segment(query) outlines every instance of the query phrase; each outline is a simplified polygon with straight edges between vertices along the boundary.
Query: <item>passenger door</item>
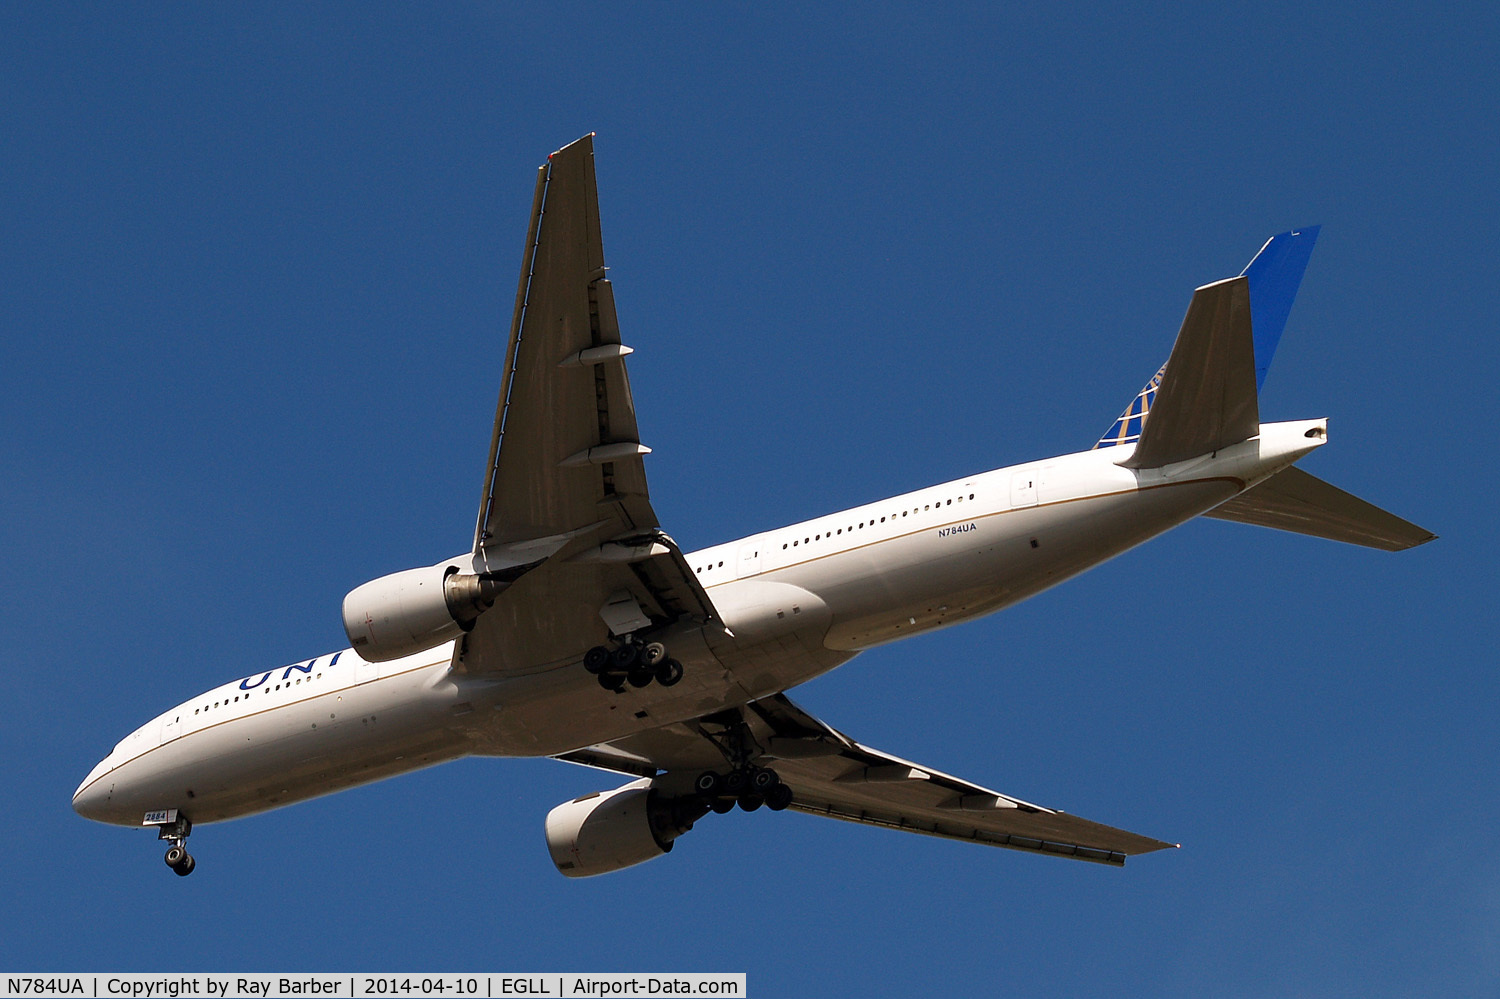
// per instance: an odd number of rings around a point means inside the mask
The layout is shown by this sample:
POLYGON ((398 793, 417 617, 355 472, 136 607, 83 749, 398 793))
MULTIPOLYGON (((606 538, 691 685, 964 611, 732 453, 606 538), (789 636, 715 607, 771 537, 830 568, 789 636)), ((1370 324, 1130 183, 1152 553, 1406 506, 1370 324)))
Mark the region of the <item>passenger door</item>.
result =
POLYGON ((1011 483, 1011 509, 1036 506, 1038 502, 1037 473, 1032 470, 1026 470, 1013 473, 1011 483))
POLYGON ((737 578, 742 579, 760 574, 761 568, 761 539, 755 539, 741 546, 737 567, 737 578))

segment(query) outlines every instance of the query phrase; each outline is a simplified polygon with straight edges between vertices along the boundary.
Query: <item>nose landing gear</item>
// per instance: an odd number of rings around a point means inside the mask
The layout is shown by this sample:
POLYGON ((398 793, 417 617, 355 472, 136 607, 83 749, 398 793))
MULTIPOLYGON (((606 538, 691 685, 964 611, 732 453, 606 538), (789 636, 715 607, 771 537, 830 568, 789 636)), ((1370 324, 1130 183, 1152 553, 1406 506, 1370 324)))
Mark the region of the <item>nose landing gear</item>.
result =
POLYGON ((159 823, 158 840, 169 840, 171 844, 164 856, 165 864, 178 875, 185 877, 195 869, 196 863, 193 857, 186 851, 185 842, 191 830, 191 821, 185 816, 179 814, 167 822, 159 823))
POLYGON ((181 845, 174 845, 167 850, 164 859, 168 867, 180 876, 185 876, 191 873, 195 868, 195 860, 181 845))

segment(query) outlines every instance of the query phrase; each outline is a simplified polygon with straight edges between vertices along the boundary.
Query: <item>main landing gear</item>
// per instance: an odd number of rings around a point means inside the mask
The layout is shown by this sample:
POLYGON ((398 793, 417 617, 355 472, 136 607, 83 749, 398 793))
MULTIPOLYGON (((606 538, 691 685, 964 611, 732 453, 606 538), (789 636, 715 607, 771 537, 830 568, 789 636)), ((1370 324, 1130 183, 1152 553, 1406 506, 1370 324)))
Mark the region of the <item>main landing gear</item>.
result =
POLYGON ((640 643, 628 640, 613 649, 603 646, 595 646, 586 653, 583 660, 585 668, 597 677, 599 684, 605 689, 620 693, 627 683, 634 688, 644 688, 654 681, 665 687, 673 686, 683 678, 684 671, 681 663, 668 656, 665 646, 659 642, 640 643))
POLYGON ((695 780, 694 789, 699 797, 707 800, 712 811, 720 815, 731 811, 737 803, 743 811, 755 811, 763 805, 774 811, 784 810, 793 802, 793 793, 790 787, 782 782, 773 769, 751 766, 737 768, 724 774, 714 771, 705 771, 695 780))
POLYGON ((170 841, 171 845, 164 855, 164 862, 179 876, 186 876, 192 873, 196 866, 194 858, 185 850, 185 842, 191 830, 191 823, 186 816, 179 815, 170 823, 160 825, 158 839, 170 841))

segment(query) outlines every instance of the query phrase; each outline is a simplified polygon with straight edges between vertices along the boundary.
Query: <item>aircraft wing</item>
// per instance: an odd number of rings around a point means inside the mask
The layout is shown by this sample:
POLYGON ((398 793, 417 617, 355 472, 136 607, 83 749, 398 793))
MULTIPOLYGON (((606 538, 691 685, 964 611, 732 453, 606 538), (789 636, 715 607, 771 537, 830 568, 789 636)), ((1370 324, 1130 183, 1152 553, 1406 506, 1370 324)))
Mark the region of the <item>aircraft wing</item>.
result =
POLYGON ((861 745, 802 710, 779 693, 733 709, 556 757, 566 761, 688 786, 701 771, 727 769, 720 747, 743 739, 759 753, 758 764, 771 766, 795 794, 791 808, 811 814, 916 833, 1120 866, 1129 857, 1175 845, 1025 802, 927 767, 861 745))
POLYGON ((714 616, 711 603, 674 542, 662 532, 650 503, 642 457, 651 450, 641 443, 626 369, 611 286, 605 275, 591 134, 552 154, 539 171, 474 538, 475 567, 494 572, 536 563, 482 616, 459 649, 458 666, 469 673, 543 667, 576 659, 608 636, 600 608, 628 593, 638 618, 660 626, 687 616, 705 621, 714 616))

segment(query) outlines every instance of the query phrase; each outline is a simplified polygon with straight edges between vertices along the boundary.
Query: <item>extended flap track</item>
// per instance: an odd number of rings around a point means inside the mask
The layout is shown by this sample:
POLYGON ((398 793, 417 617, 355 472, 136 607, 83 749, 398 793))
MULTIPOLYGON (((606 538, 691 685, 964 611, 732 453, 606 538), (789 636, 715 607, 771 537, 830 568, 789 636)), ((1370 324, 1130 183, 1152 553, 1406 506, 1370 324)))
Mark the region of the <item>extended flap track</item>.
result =
MULTIPOLYGON (((597 439, 602 444, 612 440, 610 429, 606 365, 598 364, 592 366, 595 392, 597 424, 597 439)), ((601 276, 590 280, 587 287, 591 344, 594 349, 604 344, 601 332, 599 286, 603 280, 601 276)), ((616 494, 613 462, 607 462, 601 465, 601 483, 604 500, 612 499, 616 494)))

